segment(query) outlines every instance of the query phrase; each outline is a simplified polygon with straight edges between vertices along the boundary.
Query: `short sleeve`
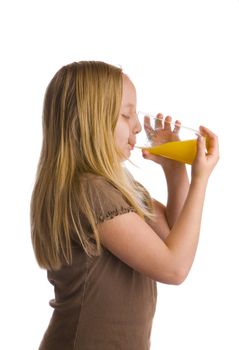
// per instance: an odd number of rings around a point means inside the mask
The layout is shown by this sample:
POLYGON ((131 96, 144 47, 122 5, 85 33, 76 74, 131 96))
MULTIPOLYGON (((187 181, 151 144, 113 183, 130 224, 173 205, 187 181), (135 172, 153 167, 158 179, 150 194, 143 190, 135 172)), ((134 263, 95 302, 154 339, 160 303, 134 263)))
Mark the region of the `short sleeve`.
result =
POLYGON ((106 180, 104 177, 91 174, 85 178, 85 183, 87 190, 87 195, 93 212, 96 220, 96 225, 110 219, 114 218, 116 216, 131 212, 137 212, 124 198, 121 192, 106 180))

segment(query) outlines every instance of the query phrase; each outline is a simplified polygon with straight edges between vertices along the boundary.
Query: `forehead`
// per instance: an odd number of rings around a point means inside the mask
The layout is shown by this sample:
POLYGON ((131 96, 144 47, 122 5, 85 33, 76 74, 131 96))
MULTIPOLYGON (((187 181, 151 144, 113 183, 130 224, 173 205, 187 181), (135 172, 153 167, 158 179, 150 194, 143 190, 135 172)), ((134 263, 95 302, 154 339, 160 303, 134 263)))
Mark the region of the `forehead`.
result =
POLYGON ((124 74, 123 75, 123 86, 122 103, 122 107, 128 108, 132 108, 131 109, 136 107, 136 90, 131 80, 124 74))

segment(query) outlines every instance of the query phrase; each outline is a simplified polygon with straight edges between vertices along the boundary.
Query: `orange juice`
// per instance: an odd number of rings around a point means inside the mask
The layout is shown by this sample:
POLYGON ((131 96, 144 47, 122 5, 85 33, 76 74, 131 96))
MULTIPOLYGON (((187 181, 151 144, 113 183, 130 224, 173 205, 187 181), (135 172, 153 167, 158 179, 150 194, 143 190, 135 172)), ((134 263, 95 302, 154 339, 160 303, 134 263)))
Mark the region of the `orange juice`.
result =
POLYGON ((176 141, 164 143, 157 146, 147 147, 141 147, 144 149, 148 151, 153 154, 162 156, 171 159, 181 162, 189 164, 193 164, 192 163, 196 155, 197 147, 197 140, 195 139, 191 139, 193 140, 176 141))

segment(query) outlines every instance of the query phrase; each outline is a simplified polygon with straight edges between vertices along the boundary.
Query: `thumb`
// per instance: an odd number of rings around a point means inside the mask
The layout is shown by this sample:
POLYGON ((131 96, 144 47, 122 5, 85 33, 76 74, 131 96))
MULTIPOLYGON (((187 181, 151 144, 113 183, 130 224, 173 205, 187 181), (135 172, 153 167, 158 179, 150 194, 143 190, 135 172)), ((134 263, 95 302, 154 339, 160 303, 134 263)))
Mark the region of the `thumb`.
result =
POLYGON ((200 159, 205 157, 206 151, 206 144, 205 137, 204 137, 200 135, 199 137, 198 135, 197 144, 197 150, 196 159, 200 159))
POLYGON ((142 151, 142 156, 146 159, 152 159, 153 154, 148 151, 147 152, 144 148, 142 151))
POLYGON ((142 151, 142 155, 144 159, 155 161, 157 161, 158 157, 158 156, 155 155, 144 149, 142 151))
POLYGON ((142 156, 146 159, 150 159, 150 154, 151 156, 150 152, 146 151, 148 150, 142 149, 142 156))

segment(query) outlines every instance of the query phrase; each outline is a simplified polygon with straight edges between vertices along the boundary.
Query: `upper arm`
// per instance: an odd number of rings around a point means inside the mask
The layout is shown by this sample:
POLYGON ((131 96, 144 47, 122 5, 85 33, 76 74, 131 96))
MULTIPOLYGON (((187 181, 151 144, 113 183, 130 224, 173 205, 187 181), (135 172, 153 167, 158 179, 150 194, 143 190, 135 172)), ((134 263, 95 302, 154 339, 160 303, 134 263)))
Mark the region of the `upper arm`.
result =
POLYGON ((118 190, 102 177, 90 174, 84 184, 87 188, 87 194, 96 222, 99 232, 101 243, 114 255, 134 269, 158 281, 175 284, 178 283, 179 278, 178 267, 173 254, 163 241, 160 236, 164 238, 168 235, 169 231, 165 218, 163 206, 158 202, 154 202, 156 218, 154 222, 150 221, 146 222, 136 213, 134 208, 129 205, 118 190))
POLYGON ((163 241, 149 225, 134 212, 129 213, 117 216, 98 225, 99 232, 102 245, 110 251, 110 252, 132 268, 139 272, 144 274, 157 281, 172 284, 179 284, 180 276, 177 270, 177 265, 174 260, 172 253, 163 241))

